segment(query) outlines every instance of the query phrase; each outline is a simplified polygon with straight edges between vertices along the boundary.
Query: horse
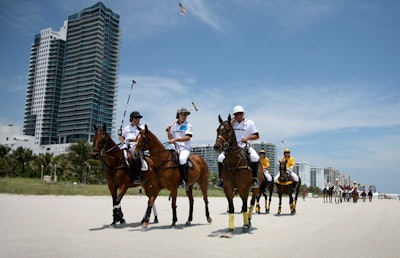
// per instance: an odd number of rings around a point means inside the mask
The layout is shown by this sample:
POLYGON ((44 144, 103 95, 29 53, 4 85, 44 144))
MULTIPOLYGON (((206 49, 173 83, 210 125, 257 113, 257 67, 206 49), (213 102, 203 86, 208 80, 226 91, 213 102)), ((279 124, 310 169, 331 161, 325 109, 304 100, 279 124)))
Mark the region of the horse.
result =
MULTIPOLYGON (((148 180, 142 184, 146 194, 149 199, 145 217, 142 226, 143 231, 147 229, 152 207, 159 193, 163 189, 168 189, 171 194, 172 220, 171 227, 176 227, 177 217, 177 208, 176 203, 178 188, 182 180, 179 170, 179 163, 177 153, 171 150, 167 150, 155 135, 149 129, 145 124, 145 128, 141 130, 137 138, 137 143, 134 152, 135 157, 142 156, 148 163, 148 180)), ((209 173, 208 165, 202 157, 195 154, 191 154, 188 161, 189 165, 189 188, 186 192, 189 200, 189 216, 185 225, 189 227, 193 218, 193 210, 194 200, 192 190, 193 184, 197 182, 202 192, 203 198, 205 205, 205 212, 208 223, 213 222, 209 212, 208 203, 208 196, 207 192, 209 173)))
POLYGON ((357 203, 359 196, 358 190, 357 187, 354 187, 352 190, 351 195, 354 203, 357 203))
POLYGON ((323 192, 324 204, 325 202, 328 203, 326 202, 332 203, 332 199, 333 193, 335 187, 333 186, 328 187, 324 188, 323 192))
POLYGON ((373 194, 371 190, 369 190, 368 195, 369 202, 372 202, 373 194))
MULTIPOLYGON (((251 220, 256 198, 259 193, 259 188, 252 189, 252 195, 249 210, 247 210, 248 205, 247 203, 252 180, 252 171, 249 165, 250 161, 246 150, 238 146, 234 130, 231 124, 231 115, 229 115, 227 121, 223 121, 220 114, 218 118, 220 124, 217 129, 217 134, 216 141, 214 145, 214 150, 224 153, 225 157, 222 168, 221 175, 224 183, 223 185, 223 189, 228 202, 229 224, 228 233, 234 233, 234 208, 233 199, 236 193, 239 195, 242 201, 242 212, 244 224, 242 228, 243 233, 249 232, 251 225, 251 220)), ((258 174, 258 180, 261 181, 264 175, 260 163, 258 174)))
POLYGON ((289 202, 291 213, 293 216, 296 212, 296 207, 298 195, 300 191, 301 181, 300 177, 295 187, 294 186, 293 178, 287 173, 286 168, 286 162, 281 160, 279 165, 280 175, 278 179, 275 184, 278 192, 279 202, 278 210, 277 214, 281 214, 282 196, 283 194, 287 194, 289 197, 289 202), (293 199, 293 197, 292 192, 294 192, 295 195, 293 199))
POLYGON ((255 209, 258 214, 262 213, 261 212, 261 208, 259 202, 261 198, 261 195, 263 195, 265 199, 265 213, 268 214, 270 210, 270 207, 273 190, 274 185, 273 181, 267 181, 266 178, 264 178, 261 183, 259 189, 259 193, 257 197, 256 198, 256 207, 255 209))
POLYGON ((340 185, 336 185, 338 186, 335 186, 334 190, 335 202, 336 203, 338 204, 342 202, 342 194, 343 190, 340 185))
POLYGON ((125 224, 125 219, 123 218, 123 214, 121 206, 121 201, 128 188, 140 186, 137 184, 133 184, 130 179, 133 175, 133 171, 127 166, 124 155, 119 147, 112 139, 106 131, 106 125, 104 124, 102 129, 98 129, 94 124, 95 133, 93 140, 93 145, 92 156, 101 160, 104 167, 103 172, 110 192, 112 197, 113 207, 113 221, 110 226, 115 227, 118 222, 121 224, 125 224))

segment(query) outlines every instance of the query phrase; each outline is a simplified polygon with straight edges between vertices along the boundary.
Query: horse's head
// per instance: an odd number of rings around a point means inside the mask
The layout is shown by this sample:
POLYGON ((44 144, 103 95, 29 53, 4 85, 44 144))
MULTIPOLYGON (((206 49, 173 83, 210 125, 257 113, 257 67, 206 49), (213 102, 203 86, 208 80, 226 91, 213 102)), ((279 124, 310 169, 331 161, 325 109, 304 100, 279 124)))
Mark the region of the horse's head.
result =
POLYGON ((143 150, 148 150, 150 146, 150 132, 148 129, 147 125, 145 125, 145 128, 139 132, 139 136, 138 134, 137 139, 136 145, 134 151, 134 157, 137 158, 139 157, 140 152, 145 151, 143 150))
POLYGON ((278 180, 283 181, 287 181, 288 179, 288 175, 286 165, 286 161, 279 161, 279 167, 280 175, 280 179, 278 180))
POLYGON ((237 144, 236 139, 235 133, 230 121, 231 121, 231 115, 229 115, 227 121, 223 121, 220 115, 219 115, 218 119, 220 124, 217 129, 217 136, 216 141, 214 145, 214 150, 218 151, 222 151, 226 149, 229 145, 233 145, 237 144))
POLYGON ((102 156, 102 152, 107 148, 107 145, 111 139, 109 135, 106 132, 106 125, 104 124, 102 129, 98 129, 96 125, 94 125, 95 133, 94 137, 93 138, 93 144, 92 157, 98 158, 96 157, 102 156))

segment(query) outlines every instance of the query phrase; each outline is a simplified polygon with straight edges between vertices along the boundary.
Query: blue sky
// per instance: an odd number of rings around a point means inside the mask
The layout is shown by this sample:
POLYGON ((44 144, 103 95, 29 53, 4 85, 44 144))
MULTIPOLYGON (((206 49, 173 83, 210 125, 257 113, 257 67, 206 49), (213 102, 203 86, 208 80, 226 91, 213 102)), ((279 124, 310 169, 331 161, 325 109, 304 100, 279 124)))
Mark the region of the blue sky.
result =
MULTIPOLYGON (((255 121, 260 134, 260 141, 276 143, 281 153, 281 139, 290 148, 297 162, 307 161, 312 165, 336 168, 351 175, 351 179, 361 183, 375 184, 380 192, 399 193, 400 171, 398 164, 400 149, 400 11, 400 1, 385 1, 354 0, 348 1, 300 0, 294 1, 240 0, 181 0, 187 11, 185 16, 179 15, 178 1, 166 0, 139 1, 107 0, 104 4, 120 15, 121 42, 118 101, 116 127, 120 126, 133 79, 138 83, 134 85, 127 113, 138 109, 144 117, 142 121, 163 141, 167 141, 164 128, 174 120, 176 109, 181 106, 192 109, 189 119, 194 128, 193 143, 214 143, 219 113, 225 120, 235 105, 243 105, 247 117, 255 121), (192 102, 196 102, 199 112, 193 111, 192 102)), ((0 0, 1 61, 0 78, 0 125, 12 124, 22 127, 30 49, 35 34, 46 28, 59 29, 68 16, 96 3, 96 1, 26 0, 7 1, 0 0)))

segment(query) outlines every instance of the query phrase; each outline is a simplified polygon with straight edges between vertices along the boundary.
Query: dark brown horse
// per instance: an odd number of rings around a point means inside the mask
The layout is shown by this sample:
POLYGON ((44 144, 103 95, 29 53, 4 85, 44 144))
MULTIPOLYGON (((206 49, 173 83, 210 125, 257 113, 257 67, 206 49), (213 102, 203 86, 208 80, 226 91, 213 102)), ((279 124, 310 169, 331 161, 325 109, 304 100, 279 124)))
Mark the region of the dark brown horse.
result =
MULTIPOLYGON (((217 129, 217 137, 213 148, 217 151, 224 152, 225 157, 222 170, 221 176, 224 182, 223 186, 224 192, 228 201, 229 225, 229 232, 233 234, 234 228, 234 207, 233 200, 235 193, 238 193, 242 201, 242 211, 244 224, 242 230, 244 232, 248 232, 251 227, 251 219, 256 198, 259 192, 259 188, 252 189, 252 196, 249 209, 247 211, 248 203, 248 199, 250 187, 251 187, 252 175, 251 167, 249 166, 248 155, 244 149, 238 146, 234 130, 231 124, 231 117, 229 114, 227 121, 223 121, 220 115, 219 118, 219 122, 220 124, 217 129)), ((258 178, 260 182, 263 176, 262 167, 260 163, 259 168, 258 178)))
POLYGON ((301 184, 301 180, 299 177, 299 181, 297 183, 295 188, 293 188, 293 178, 287 173, 286 166, 286 162, 280 162, 279 168, 280 172, 280 176, 275 184, 277 188, 278 192, 279 200, 278 212, 276 213, 280 214, 281 212, 282 195, 286 193, 289 197, 289 203, 292 216, 296 213, 296 208, 297 200, 300 189, 301 184), (294 193, 295 194, 294 199, 292 193, 294 192, 294 193))
POLYGON ((274 184, 273 181, 267 181, 266 178, 264 178, 261 183, 259 189, 259 193, 256 199, 256 211, 259 215, 261 212, 261 208, 259 203, 261 198, 261 195, 263 195, 265 199, 265 213, 269 213, 274 184))
MULTIPOLYGON (((135 155, 144 155, 149 164, 148 175, 148 180, 142 184, 149 199, 145 217, 142 226, 143 231, 147 229, 152 207, 161 189, 167 189, 171 192, 172 221, 172 227, 176 227, 177 217, 177 208, 176 204, 177 192, 179 185, 182 181, 178 166, 179 162, 175 152, 167 150, 155 135, 149 129, 145 124, 145 129, 141 131, 137 139, 137 144, 135 148, 135 155), (143 153, 148 152, 147 156, 143 153)), ((205 211, 207 220, 210 224, 212 220, 209 213, 208 204, 208 197, 207 193, 208 187, 209 170, 207 164, 201 156, 192 154, 189 157, 190 163, 189 168, 189 188, 186 192, 189 199, 189 216, 186 225, 190 225, 193 217, 193 208, 194 200, 192 190, 193 184, 197 182, 202 192, 205 205, 205 211)))
POLYGON ((125 158, 121 150, 106 131, 106 127, 104 124, 101 130, 94 125, 95 133, 93 140, 93 145, 92 156, 98 158, 102 161, 104 168, 104 176, 107 181, 108 187, 112 196, 113 208, 113 221, 111 225, 115 227, 116 223, 120 222, 121 224, 125 224, 121 207, 121 201, 129 187, 135 187, 140 186, 131 183, 130 177, 133 176, 131 169, 126 165, 125 158))

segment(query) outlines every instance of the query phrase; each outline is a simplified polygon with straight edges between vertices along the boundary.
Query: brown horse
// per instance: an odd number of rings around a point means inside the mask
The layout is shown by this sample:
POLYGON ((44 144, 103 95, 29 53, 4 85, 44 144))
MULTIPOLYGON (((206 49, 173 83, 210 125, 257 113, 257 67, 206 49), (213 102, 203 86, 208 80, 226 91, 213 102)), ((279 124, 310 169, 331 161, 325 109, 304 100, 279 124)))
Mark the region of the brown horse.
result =
MULTIPOLYGON (((229 232, 233 234, 234 228, 234 207, 233 200, 235 193, 238 193, 242 201, 242 210, 244 224, 241 232, 248 232, 251 227, 251 219, 256 198, 259 192, 259 188, 252 189, 252 196, 249 209, 247 211, 248 204, 247 204, 252 178, 252 173, 250 165, 249 167, 248 155, 244 149, 238 146, 234 130, 231 124, 231 115, 229 115, 227 121, 222 120, 221 116, 219 116, 219 120, 220 124, 217 129, 217 137, 213 148, 217 151, 223 151, 225 156, 222 169, 221 176, 224 182, 223 187, 225 195, 228 201, 229 225, 229 232)), ((260 182, 263 176, 262 167, 260 164, 259 166, 258 178, 260 182)))
MULTIPOLYGON (((141 155, 145 157, 149 165, 148 175, 149 179, 142 184, 149 199, 145 217, 142 226, 142 230, 146 230, 148 225, 149 220, 151 213, 151 209, 161 189, 167 189, 171 192, 172 222, 171 227, 175 227, 177 220, 177 208, 176 204, 177 190, 182 180, 179 170, 177 156, 175 151, 168 151, 155 135, 148 129, 147 124, 144 129, 141 131, 137 139, 137 144, 135 148, 135 156, 141 155), (146 152, 149 152, 146 157, 146 152)), ((205 205, 205 211, 207 220, 210 224, 212 220, 209 213, 208 204, 208 197, 207 192, 209 173, 208 165, 201 156, 193 154, 189 155, 189 188, 186 192, 189 199, 189 216, 186 225, 190 225, 193 217, 193 208, 194 200, 192 190, 193 184, 197 182, 202 192, 205 205)))
POLYGON ((115 227, 116 223, 120 222, 121 224, 125 224, 121 207, 121 201, 128 188, 139 186, 131 183, 130 177, 133 176, 131 169, 126 165, 125 158, 121 150, 106 131, 106 127, 104 124, 101 130, 94 125, 95 133, 93 140, 93 145, 92 156, 101 160, 104 167, 104 176, 107 181, 108 187, 112 196, 113 206, 113 221, 111 225, 115 227))
POLYGON ((293 178, 287 173, 286 166, 286 162, 281 162, 280 160, 279 170, 280 168, 280 176, 275 184, 278 190, 279 202, 278 210, 277 214, 280 214, 281 212, 282 195, 286 193, 289 197, 289 201, 291 213, 293 216, 296 212, 296 208, 297 200, 300 189, 301 184, 301 180, 299 177, 299 181, 297 183, 295 188, 293 188, 293 178), (292 193, 293 191, 295 194, 294 199, 292 193))

